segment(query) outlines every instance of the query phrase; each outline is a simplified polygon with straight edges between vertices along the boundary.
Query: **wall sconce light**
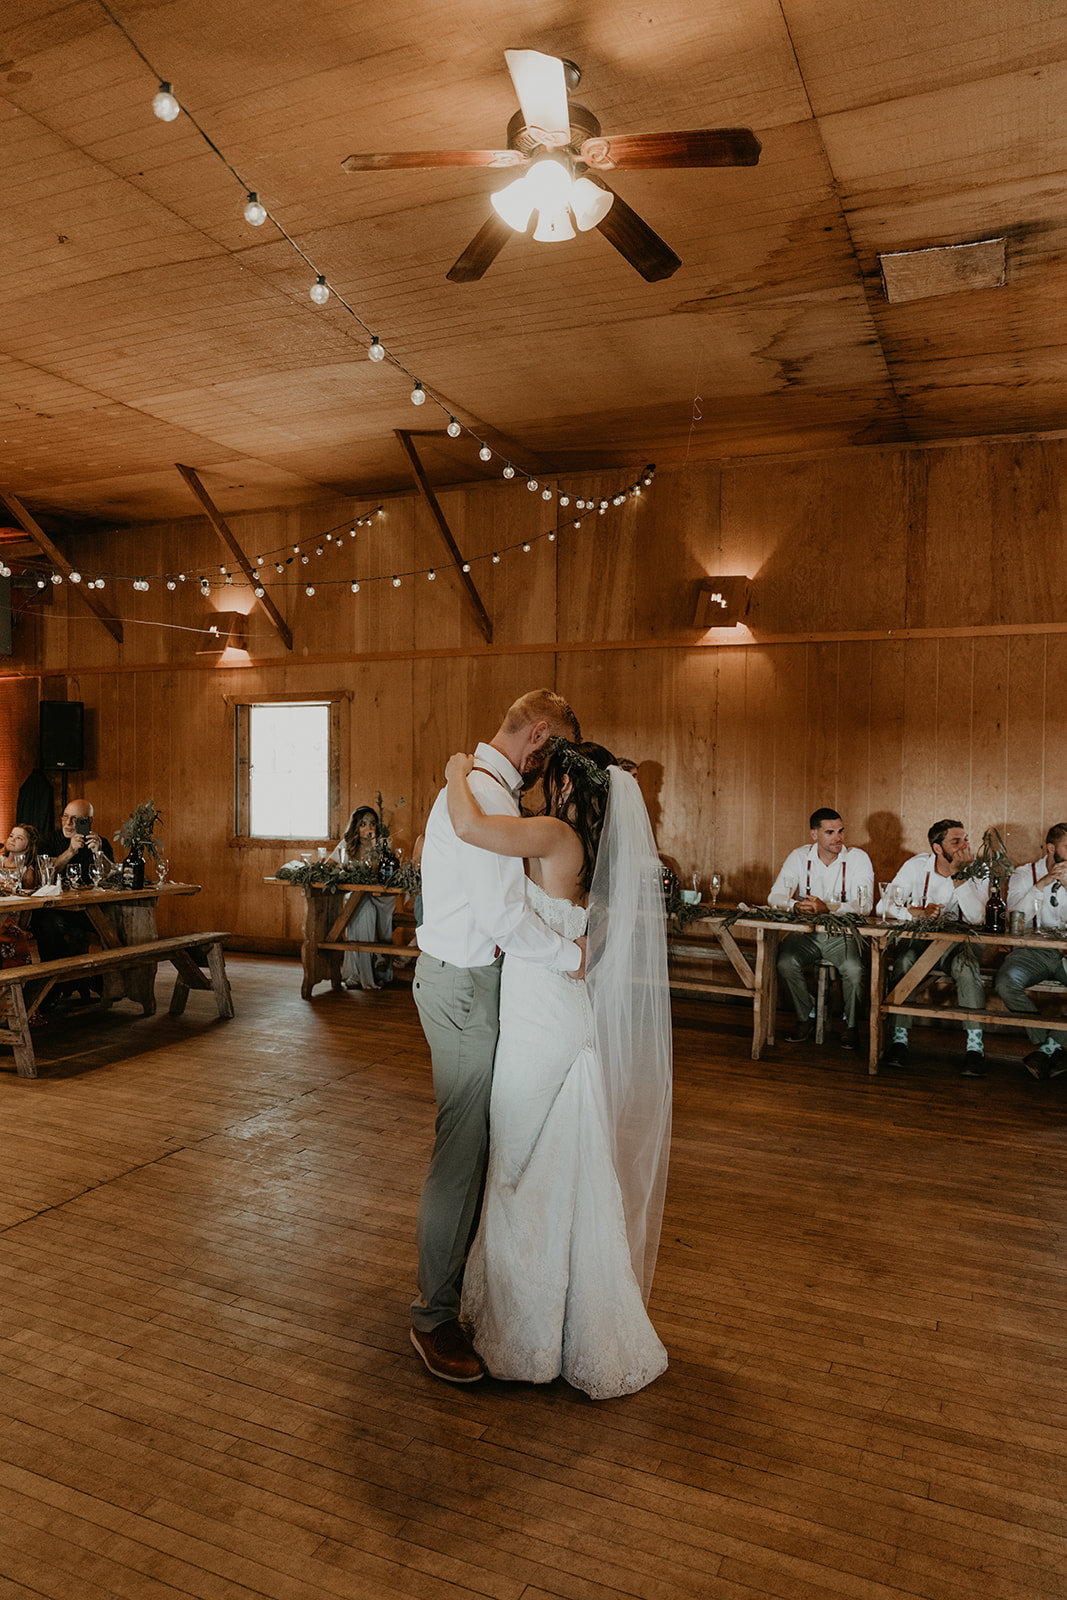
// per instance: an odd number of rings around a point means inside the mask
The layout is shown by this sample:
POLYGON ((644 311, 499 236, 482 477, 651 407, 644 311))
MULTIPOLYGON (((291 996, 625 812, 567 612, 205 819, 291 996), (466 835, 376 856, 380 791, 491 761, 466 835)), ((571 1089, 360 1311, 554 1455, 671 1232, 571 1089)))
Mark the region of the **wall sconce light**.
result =
POLYGON ((219 654, 229 648, 246 649, 246 636, 247 618, 245 614, 237 612, 217 612, 212 618, 208 631, 197 648, 196 654, 219 654))
POLYGON ((694 624, 697 628, 730 627, 743 622, 748 613, 751 599, 751 581, 741 574, 704 579, 698 586, 694 624))

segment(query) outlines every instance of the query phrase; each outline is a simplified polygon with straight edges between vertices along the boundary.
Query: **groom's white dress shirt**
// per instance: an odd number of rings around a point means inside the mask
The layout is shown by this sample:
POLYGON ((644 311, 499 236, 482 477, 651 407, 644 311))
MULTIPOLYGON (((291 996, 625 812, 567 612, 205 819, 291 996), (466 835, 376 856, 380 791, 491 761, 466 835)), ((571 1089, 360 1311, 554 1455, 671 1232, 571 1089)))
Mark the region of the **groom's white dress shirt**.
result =
MULTIPOLYGON (((557 935, 526 906, 523 858, 501 856, 457 839, 447 808, 447 789, 440 790, 426 825, 421 865, 424 920, 415 933, 421 951, 458 967, 480 967, 492 963, 499 950, 560 971, 576 971, 582 959, 578 945, 557 935)), ((491 745, 479 743, 475 752, 475 769, 467 780, 481 807, 486 813, 518 816, 522 776, 505 757, 491 745)))
MULTIPOLYGON (((987 879, 969 879, 962 882, 936 872, 937 858, 932 851, 913 856, 901 866, 891 884, 905 887, 908 905, 937 906, 941 914, 974 924, 983 922, 989 889, 987 879)), ((887 899, 878 903, 877 914, 895 921, 913 920, 910 910, 889 908, 887 899)))

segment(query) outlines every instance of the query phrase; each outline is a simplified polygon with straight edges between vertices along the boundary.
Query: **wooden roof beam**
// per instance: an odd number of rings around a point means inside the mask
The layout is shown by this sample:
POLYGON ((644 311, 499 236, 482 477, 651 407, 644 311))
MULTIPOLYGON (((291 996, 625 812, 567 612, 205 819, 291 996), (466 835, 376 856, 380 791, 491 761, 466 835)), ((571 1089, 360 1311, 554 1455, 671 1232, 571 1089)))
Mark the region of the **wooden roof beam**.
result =
POLYGON ((468 572, 463 571, 464 559, 457 546, 435 494, 427 479, 413 442, 413 434, 403 430, 394 430, 409 460, 416 484, 438 527, 447 548, 455 564, 457 573, 465 589, 479 626, 487 643, 492 644, 493 629, 492 623, 473 580, 468 572))
MULTIPOLYGON (((48 559, 69 581, 74 568, 48 537, 16 496, 0 488, 0 498, 37 547, 48 559)), ((80 584, 71 584, 71 590, 98 619, 120 645, 123 641, 123 625, 97 597, 94 591, 87 589, 80 584)))
MULTIPOLYGON (((214 504, 199 478, 195 470, 179 463, 175 463, 177 469, 194 495, 199 500, 221 541, 241 568, 254 592, 257 582, 252 567, 221 513, 214 504)), ((257 598, 266 611, 275 630, 287 649, 291 651, 293 647, 292 632, 268 594, 264 592, 263 596, 257 598)))

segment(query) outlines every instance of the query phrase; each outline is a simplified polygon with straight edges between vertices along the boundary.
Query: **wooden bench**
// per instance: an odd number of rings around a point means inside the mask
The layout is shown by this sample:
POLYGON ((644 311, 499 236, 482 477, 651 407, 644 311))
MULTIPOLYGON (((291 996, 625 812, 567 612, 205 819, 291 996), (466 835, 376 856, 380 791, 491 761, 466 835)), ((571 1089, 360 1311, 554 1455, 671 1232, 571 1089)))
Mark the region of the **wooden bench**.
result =
MULTIPOLYGON (((222 951, 222 941, 229 936, 227 932, 207 932, 167 937, 140 944, 114 947, 59 959, 0 969, 0 998, 5 1010, 6 1031, 0 1026, 0 1042, 12 1046, 18 1075, 36 1078, 37 1072, 30 1023, 55 985, 77 983, 98 974, 139 967, 157 967, 160 961, 169 960, 178 973, 169 1009, 172 1016, 183 1012, 191 988, 213 990, 220 1018, 233 1017, 234 1009, 222 951), (209 971, 203 972, 195 954, 202 953, 209 971)), ((153 971, 141 1002, 144 1015, 154 1015, 153 971)))

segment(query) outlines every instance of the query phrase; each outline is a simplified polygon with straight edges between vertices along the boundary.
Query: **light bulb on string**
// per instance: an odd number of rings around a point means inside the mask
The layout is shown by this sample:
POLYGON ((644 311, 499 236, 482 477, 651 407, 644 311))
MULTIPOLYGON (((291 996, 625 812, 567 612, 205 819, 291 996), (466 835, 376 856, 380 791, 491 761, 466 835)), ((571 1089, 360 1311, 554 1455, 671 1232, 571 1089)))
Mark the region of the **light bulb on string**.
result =
POLYGON ((499 564, 500 560, 500 556, 498 552, 494 551, 492 554, 492 562, 495 564, 499 564))
POLYGON ((463 562, 461 569, 463 573, 469 573, 471 569, 469 562, 463 562))
POLYGON ((161 81, 158 89, 152 101, 152 109, 155 116, 165 122, 171 122, 177 118, 181 109, 169 82, 161 81))
POLYGON ((322 306, 328 302, 330 291, 326 283, 324 275, 319 274, 316 281, 309 291, 310 300, 317 305, 322 306))
POLYGON ((354 594, 360 592, 360 584, 355 581, 351 583, 351 592, 354 594))
POLYGON ((555 531, 548 533, 547 537, 549 542, 555 542, 556 536, 555 531))
POLYGON ((394 575, 392 579, 392 586, 395 588, 399 588, 401 585, 401 579, 398 575, 394 575))
POLYGON ((309 584, 306 587, 305 591, 306 595, 310 597, 315 594, 315 590, 314 586, 309 584))
POLYGON ((542 492, 542 499, 549 502, 553 496, 552 490, 546 487, 542 492))
POLYGON ((69 575, 69 581, 73 584, 80 584, 81 580, 81 574, 77 571, 72 571, 69 575))
POLYGON ((529 553, 531 549, 531 545, 527 542, 523 542, 522 549, 524 553, 529 553))
POLYGON ((436 574, 434 569, 429 569, 427 575, 428 581, 435 581, 436 574))
POLYGON ((43 578, 37 579, 37 585, 38 589, 43 589, 47 587, 46 582, 43 578))
POLYGON ((265 591, 261 585, 257 585, 254 590, 254 592, 257 598, 263 598, 265 591))
POLYGON ((61 575, 57 573, 53 573, 51 576, 51 581, 53 585, 60 585, 63 580, 61 575))
POLYGON ((176 588, 176 582, 172 579, 167 579, 167 590, 173 592, 176 588))
POLYGON ((384 348, 381 344, 378 336, 372 336, 371 344, 368 349, 368 357, 372 362, 379 363, 384 360, 385 354, 384 348))
POLYGON ((527 481, 527 487, 530 492, 536 491, 538 487, 538 481, 532 478, 527 481))
POLYGON ((453 416, 449 422, 446 430, 449 437, 454 438, 458 438, 462 431, 461 426, 453 416))
POLYGON ((265 221, 267 217, 266 209, 259 200, 256 192, 249 191, 244 209, 244 219, 252 226, 261 226, 265 221))
POLYGON ((492 451, 488 446, 484 445, 479 449, 479 458, 484 462, 489 462, 492 458, 492 451))
POLYGON ((509 462, 503 469, 503 475, 505 479, 513 479, 515 475, 515 470, 509 462))
POLYGON ((416 380, 415 384, 410 396, 411 401, 413 405, 420 406, 425 403, 425 392, 420 381, 416 380))

